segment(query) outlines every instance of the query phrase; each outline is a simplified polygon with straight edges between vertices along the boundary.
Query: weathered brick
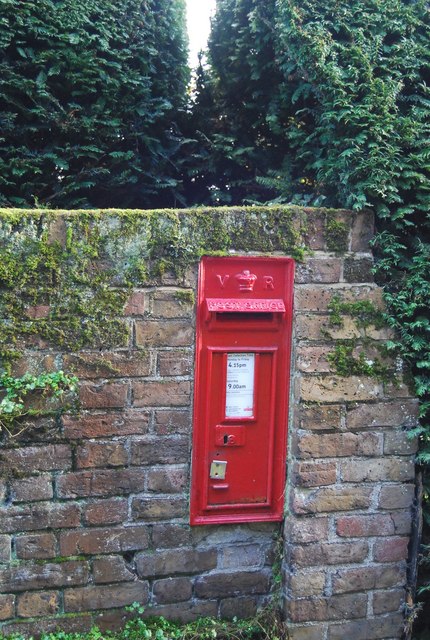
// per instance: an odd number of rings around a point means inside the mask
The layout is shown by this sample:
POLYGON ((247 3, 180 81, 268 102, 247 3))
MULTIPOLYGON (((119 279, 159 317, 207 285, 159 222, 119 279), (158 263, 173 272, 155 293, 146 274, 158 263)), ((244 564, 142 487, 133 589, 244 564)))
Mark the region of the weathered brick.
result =
POLYGON ((363 282, 367 283, 372 282, 374 277, 372 272, 373 266, 373 258, 365 256, 367 257, 349 257, 345 258, 344 264, 343 277, 346 282, 363 282))
POLYGON ((325 257, 323 258, 308 258, 305 262, 297 264, 295 279, 296 284, 319 283, 332 283, 339 282, 341 273, 341 260, 338 258, 333 258, 325 257))
POLYGON ((142 410, 128 410, 119 414, 109 414, 83 415, 78 417, 70 416, 63 416, 64 433, 66 437, 71 439, 94 438, 113 436, 140 435, 147 433, 148 429, 150 413, 142 410))
POLYGON ((394 535, 396 532, 393 520, 390 514, 376 514, 372 515, 365 515, 343 516, 337 519, 337 534, 342 537, 360 537, 381 536, 394 535))
POLYGON ((218 568, 223 570, 234 569, 258 568, 262 563, 264 555, 259 544, 247 544, 245 545, 234 545, 220 549, 218 553, 218 568))
POLYGON ((303 377, 300 382, 300 391, 302 400, 306 402, 330 402, 371 400, 382 396, 383 392, 382 385, 372 378, 352 376, 345 378, 338 376, 318 376, 312 377, 303 377))
POLYGON ((164 380, 160 381, 133 382, 133 403, 135 407, 165 407, 186 406, 190 404, 190 382, 186 381, 177 381, 164 380))
POLYGON ((322 373, 326 373, 331 372, 332 368, 327 358, 328 354, 333 351, 333 347, 328 345, 324 346, 314 345, 316 346, 298 346, 296 352, 296 366, 298 370, 307 373, 313 373, 317 372, 322 373))
POLYGON ((336 340, 349 340, 361 337, 361 332, 352 318, 346 317, 344 318, 342 326, 333 325, 330 321, 329 316, 324 316, 308 314, 298 314, 296 318, 296 336, 298 340, 307 340, 320 341, 328 336, 336 340))
POLYGON ((115 498, 110 499, 100 500, 87 503, 83 509, 83 514, 84 522, 89 525, 100 525, 121 523, 127 519, 128 507, 128 503, 127 499, 115 498))
POLYGON ((34 593, 30 592, 19 595, 17 601, 17 615, 21 617, 25 617, 29 618, 41 616, 46 616, 56 614, 59 608, 59 594, 55 591, 43 591, 34 593))
POLYGON ((406 560, 408 556, 408 547, 409 539, 406 537, 391 537, 385 539, 376 541, 374 545, 374 558, 376 562, 394 562, 406 560))
POLYGON ((227 620, 238 619, 245 619, 254 617, 257 611, 257 597, 236 597, 223 599, 220 603, 220 617, 227 620))
POLYGON ((383 309, 384 305, 382 297, 382 289, 374 285, 368 283, 356 285, 340 285, 334 288, 328 287, 324 285, 316 285, 312 284, 295 286, 294 306, 297 311, 309 311, 328 312, 330 304, 335 296, 339 297, 342 302, 355 302, 365 300, 369 300, 378 308, 383 309))
POLYGON ((52 533, 43 533, 41 534, 29 534, 17 536, 15 540, 15 546, 17 558, 22 559, 44 559, 53 558, 57 555, 56 550, 56 536, 52 533))
POLYGON ((413 459, 391 458, 383 458, 355 460, 349 460, 341 463, 341 474, 344 482, 376 482, 380 481, 395 482, 403 482, 411 480, 415 477, 415 469, 413 459))
POLYGON ((84 353, 64 356, 64 369, 72 372, 81 379, 141 377, 147 376, 151 374, 151 358, 149 353, 137 350, 133 351, 127 351, 84 353))
POLYGON ((341 429, 342 411, 342 405, 323 405, 309 406, 309 407, 302 405, 299 410, 299 425, 301 429, 313 431, 341 429))
POLYGON ((174 464, 187 463, 189 458, 189 446, 188 437, 180 436, 164 437, 149 437, 132 442, 131 449, 131 463, 137 465, 174 464))
POLYGON ((3 595, 0 595, 0 622, 14 617, 15 613, 15 596, 12 594, 7 594, 3 595))
POLYGON ((348 622, 330 627, 328 636, 329 640, 344 640, 347 638, 354 638, 354 640, 379 640, 383 638, 399 638, 403 625, 403 617, 400 613, 386 617, 372 619, 362 620, 355 622, 348 622))
POLYGON ((409 438, 407 432, 398 430, 396 431, 392 431, 385 433, 384 440, 384 454, 389 455, 412 455, 416 453, 418 446, 417 438, 409 438))
POLYGON ((154 582, 153 589, 153 593, 157 604, 162 604, 185 601, 190 599, 192 595, 192 584, 189 578, 169 578, 160 580, 154 582))
POLYGON ((83 409, 118 408, 122 408, 127 405, 129 388, 128 384, 115 382, 110 383, 92 384, 81 384, 79 391, 80 402, 83 409))
POLYGON ((143 315, 148 305, 147 297, 145 291, 134 290, 130 295, 124 309, 124 316, 130 316, 143 315))
POLYGON ((189 481, 188 475, 188 467, 184 465, 180 467, 170 467, 150 469, 148 472, 148 491, 159 493, 179 493, 183 492, 189 481))
POLYGON ((156 549, 165 548, 171 548, 184 545, 185 546, 191 544, 191 530, 189 525, 179 525, 167 523, 165 524, 154 524, 152 532, 153 544, 156 549))
POLYGON ((325 231, 326 218, 320 215, 316 215, 316 213, 312 208, 308 208, 305 210, 306 222, 305 228, 303 228, 299 218, 293 221, 294 228, 303 238, 307 247, 308 247, 314 251, 317 250, 321 251, 325 249, 326 245, 326 229, 325 231))
POLYGON ((288 625, 288 636, 289 640, 320 640, 324 637, 325 631, 325 624, 313 623, 314 624, 298 625, 288 625))
POLYGON ((393 381, 394 382, 389 381, 384 383, 384 394, 387 398, 398 399, 402 398, 410 400, 414 393, 413 388, 404 382, 400 382, 398 378, 393 381))
POLYGON ((179 434, 190 434, 192 425, 191 422, 191 416, 189 411, 177 410, 159 410, 155 412, 155 431, 158 435, 179 434))
POLYGON ((213 573, 209 575, 199 576, 195 582, 195 593, 198 598, 210 598, 238 596, 248 594, 263 594, 268 593, 270 586, 270 572, 267 570, 249 572, 243 571, 237 571, 233 574, 225 573, 213 573))
POLYGON ((139 577, 144 578, 159 576, 167 576, 181 574, 192 574, 205 572, 215 568, 217 564, 217 553, 215 549, 205 550, 199 550, 180 548, 178 549, 172 549, 150 553, 141 553, 136 556, 136 566, 139 577))
POLYGON ((94 623, 102 633, 120 632, 124 630, 124 627, 127 622, 135 617, 133 613, 123 608, 119 609, 111 609, 93 613, 93 617, 94 623))
POLYGON ((391 589, 393 590, 381 591, 376 591, 373 595, 373 612, 375 615, 387 613, 400 610, 404 604, 405 598, 405 594, 403 589, 391 589))
POLYGON ((370 456, 382 455, 382 434, 367 432, 358 434, 348 433, 320 434, 321 433, 305 434, 298 438, 297 447, 297 455, 303 458, 346 457, 357 456, 361 455, 370 456))
POLYGON ((52 445, 20 447, 15 449, 9 449, 0 453, 0 463, 3 471, 9 470, 19 474, 26 473, 34 473, 38 471, 63 470, 68 470, 71 466, 71 449, 69 445, 56 444, 52 445))
POLYGON ((415 486, 412 484, 396 484, 392 485, 382 486, 379 498, 378 506, 382 509, 404 509, 410 507, 414 499, 415 491, 415 486))
POLYGON ((160 321, 152 320, 136 321, 135 325, 136 333, 136 345, 140 347, 174 347, 191 346, 193 342, 194 332, 192 325, 189 320, 164 320, 160 321))
POLYGON ((173 351, 161 352, 158 355, 158 371, 161 376, 182 376, 189 375, 192 371, 193 358, 191 353, 177 350, 173 351))
POLYGON ((331 290, 325 286, 321 285, 296 285, 294 295, 294 306, 297 311, 317 311, 321 312, 323 311, 327 312, 329 304, 333 298, 333 294, 331 290))
POLYGON ((83 445, 76 448, 76 468, 80 469, 84 468, 103 467, 115 467, 127 465, 128 454, 124 443, 118 442, 88 442, 83 445))
POLYGON ((374 227, 374 216, 373 212, 367 211, 363 211, 355 213, 352 223, 351 236, 350 251, 355 252, 369 252, 369 244, 375 234, 374 227))
POLYGON ((25 309, 25 313, 28 318, 33 319, 44 319, 49 317, 52 308, 48 305, 42 305, 38 305, 30 306, 25 309))
POLYGON ((296 489, 292 496, 292 506, 294 513, 300 514, 330 512, 368 508, 370 504, 372 489, 365 487, 349 487, 347 486, 331 487, 332 486, 310 491, 296 489))
POLYGON ((297 543, 306 543, 315 542, 327 539, 328 533, 328 519, 324 517, 300 518, 294 519, 290 517, 286 519, 285 528, 285 540, 297 543))
POLYGON ((295 465, 294 470, 294 482, 295 486, 312 487, 334 484, 336 481, 336 462, 303 462, 295 465))
POLYGON ((174 603, 167 605, 155 605, 148 610, 147 615, 151 615, 162 616, 170 618, 176 621, 187 623, 203 617, 212 617, 216 618, 218 615, 218 603, 215 599, 208 601, 199 601, 178 603, 174 603))
POLYGON ((48 223, 47 230, 48 234, 48 244, 59 243, 65 249, 67 242, 67 223, 65 217, 56 215, 51 217, 48 223))
POLYGON ((0 508, 0 533, 9 533, 42 530, 54 528, 67 528, 79 526, 81 513, 78 505, 72 504, 37 503, 29 505, 12 507, 0 508))
POLYGON ((56 616, 49 618, 40 618, 35 621, 24 621, 17 623, 9 623, 2 628, 2 632, 7 636, 14 634, 25 637, 37 636, 43 633, 56 633, 60 628, 63 633, 88 633, 93 625, 92 617, 88 614, 84 614, 80 616, 66 617, 56 616))
POLYGON ((360 591, 366 591, 378 588, 388 588, 400 586, 406 581, 406 565, 380 565, 378 566, 372 566, 339 570, 332 576, 332 584, 333 594, 360 591))
POLYGON ((405 401, 381 402, 374 404, 360 404, 356 406, 348 408, 346 417, 347 427, 350 430, 372 427, 380 427, 385 426, 390 427, 413 426, 417 424, 418 418, 418 403, 414 400, 403 400, 405 401))
POLYGON ((411 532, 412 523, 412 519, 411 510, 409 509, 407 510, 400 510, 391 512, 390 515, 393 522, 395 534, 400 536, 403 535, 409 535, 411 532))
POLYGON ((82 561, 66 561, 60 563, 28 564, 17 566, 13 566, 0 570, 0 589, 4 592, 19 592, 23 591, 56 588, 66 586, 87 584, 89 575, 89 568, 87 563, 82 561))
POLYGON ((107 528, 94 528, 60 533, 60 553, 64 556, 69 556, 85 554, 105 554, 120 553, 129 551, 147 549, 149 542, 149 534, 146 527, 136 526, 131 527, 107 528))
POLYGON ((305 571, 295 568, 294 573, 288 576, 287 588, 292 597, 296 598, 312 596, 322 596, 323 594, 326 580, 326 574, 324 570, 315 571, 317 570, 305 571))
POLYGON ((114 495, 124 495, 139 492, 143 490, 145 485, 146 471, 137 468, 135 469, 117 469, 90 471, 82 471, 74 473, 68 473, 58 477, 56 482, 57 488, 57 493, 60 498, 66 499, 88 497, 102 497, 114 495))
POLYGON ((344 595, 336 595, 331 597, 325 598, 299 599, 288 603, 287 611, 292 622, 307 622, 316 621, 349 619, 362 618, 366 616, 367 604, 367 596, 363 594, 348 594, 344 595))
POLYGON ((302 567, 321 565, 343 564, 350 563, 360 563, 367 557, 368 551, 368 544, 364 541, 349 543, 316 543, 303 546, 295 546, 291 551, 291 559, 295 566, 302 567))
POLYGON ((6 563, 10 562, 11 556, 11 537, 6 535, 0 535, 0 563, 6 563))
POLYGON ((152 295, 152 312, 154 316, 170 319, 171 318, 192 318, 194 307, 193 296, 193 291, 189 289, 188 290, 180 289, 166 289, 158 288, 152 295))
MULTIPOLYGON (((395 334, 394 330, 387 326, 377 327, 371 325, 366 328, 365 332, 368 339, 378 341, 382 341, 389 340, 394 338, 395 334)), ((394 360, 388 356, 383 357, 383 361, 390 363, 391 368, 393 368, 394 360)))
POLYGON ((45 473, 38 476, 32 476, 17 480, 13 480, 11 483, 11 494, 13 498, 13 502, 30 502, 35 501, 48 500, 53 497, 53 493, 52 478, 50 474, 45 473))
POLYGON ((147 582, 137 582, 116 584, 114 585, 94 585, 80 588, 70 589, 66 589, 64 593, 64 608, 65 612, 76 612, 102 609, 123 607, 131 604, 135 601, 145 605, 149 599, 149 590, 147 582))
POLYGON ((144 520, 148 521, 161 520, 168 520, 176 518, 184 517, 187 509, 186 501, 182 498, 165 498, 157 497, 156 501, 152 498, 136 498, 132 499, 131 512, 133 520, 144 520))
POLYGON ((119 556, 106 556, 108 557, 94 559, 93 564, 93 572, 94 582, 103 584, 108 583, 131 581, 133 581, 136 577, 132 570, 128 567, 123 557, 119 556))
POLYGON ((43 373, 50 373, 55 371, 58 367, 58 355, 50 354, 47 355, 24 349, 22 356, 13 362, 11 369, 12 376, 20 377, 25 375, 25 373, 30 373, 33 375, 39 375, 43 373))

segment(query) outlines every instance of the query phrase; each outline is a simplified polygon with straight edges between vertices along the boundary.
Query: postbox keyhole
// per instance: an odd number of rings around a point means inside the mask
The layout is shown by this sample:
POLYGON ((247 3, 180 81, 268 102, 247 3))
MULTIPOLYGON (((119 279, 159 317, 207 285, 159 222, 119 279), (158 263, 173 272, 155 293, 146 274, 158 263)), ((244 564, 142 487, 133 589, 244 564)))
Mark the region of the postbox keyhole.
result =
POLYGON ((223 440, 224 444, 228 444, 229 438, 227 434, 225 434, 223 440))

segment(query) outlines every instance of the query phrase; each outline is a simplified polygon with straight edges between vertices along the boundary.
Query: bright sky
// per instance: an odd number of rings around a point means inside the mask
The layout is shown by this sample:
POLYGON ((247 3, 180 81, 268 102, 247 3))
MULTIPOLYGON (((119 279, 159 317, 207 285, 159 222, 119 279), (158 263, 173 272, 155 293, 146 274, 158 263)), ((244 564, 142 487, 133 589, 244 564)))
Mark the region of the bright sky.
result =
POLYGON ((187 6, 187 16, 189 39, 190 52, 189 61, 191 68, 197 66, 198 60, 197 55, 200 50, 206 48, 207 41, 210 29, 210 17, 215 12, 216 0, 186 0, 187 6))

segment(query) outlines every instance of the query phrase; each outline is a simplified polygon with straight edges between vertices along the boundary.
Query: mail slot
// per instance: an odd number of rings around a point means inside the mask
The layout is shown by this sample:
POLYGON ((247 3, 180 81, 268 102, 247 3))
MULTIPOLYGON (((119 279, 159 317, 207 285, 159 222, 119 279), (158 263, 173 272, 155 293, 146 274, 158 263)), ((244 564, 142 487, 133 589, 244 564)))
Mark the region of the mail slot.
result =
POLYGON ((194 525, 281 520, 283 516, 291 340, 294 261, 289 258, 236 256, 232 257, 203 257, 200 264, 196 332, 196 358, 193 427, 193 450, 190 522, 194 525))

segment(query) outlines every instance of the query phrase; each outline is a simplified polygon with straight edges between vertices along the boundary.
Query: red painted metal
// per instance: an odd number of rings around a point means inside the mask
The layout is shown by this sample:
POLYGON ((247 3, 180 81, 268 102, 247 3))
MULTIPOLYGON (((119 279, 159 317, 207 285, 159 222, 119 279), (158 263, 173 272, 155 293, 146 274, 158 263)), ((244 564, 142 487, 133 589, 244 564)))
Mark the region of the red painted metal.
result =
POLYGON ((294 262, 291 258, 235 257, 203 257, 200 265, 198 298, 192 477, 190 521, 194 525, 281 520, 283 516, 292 317, 294 262))

